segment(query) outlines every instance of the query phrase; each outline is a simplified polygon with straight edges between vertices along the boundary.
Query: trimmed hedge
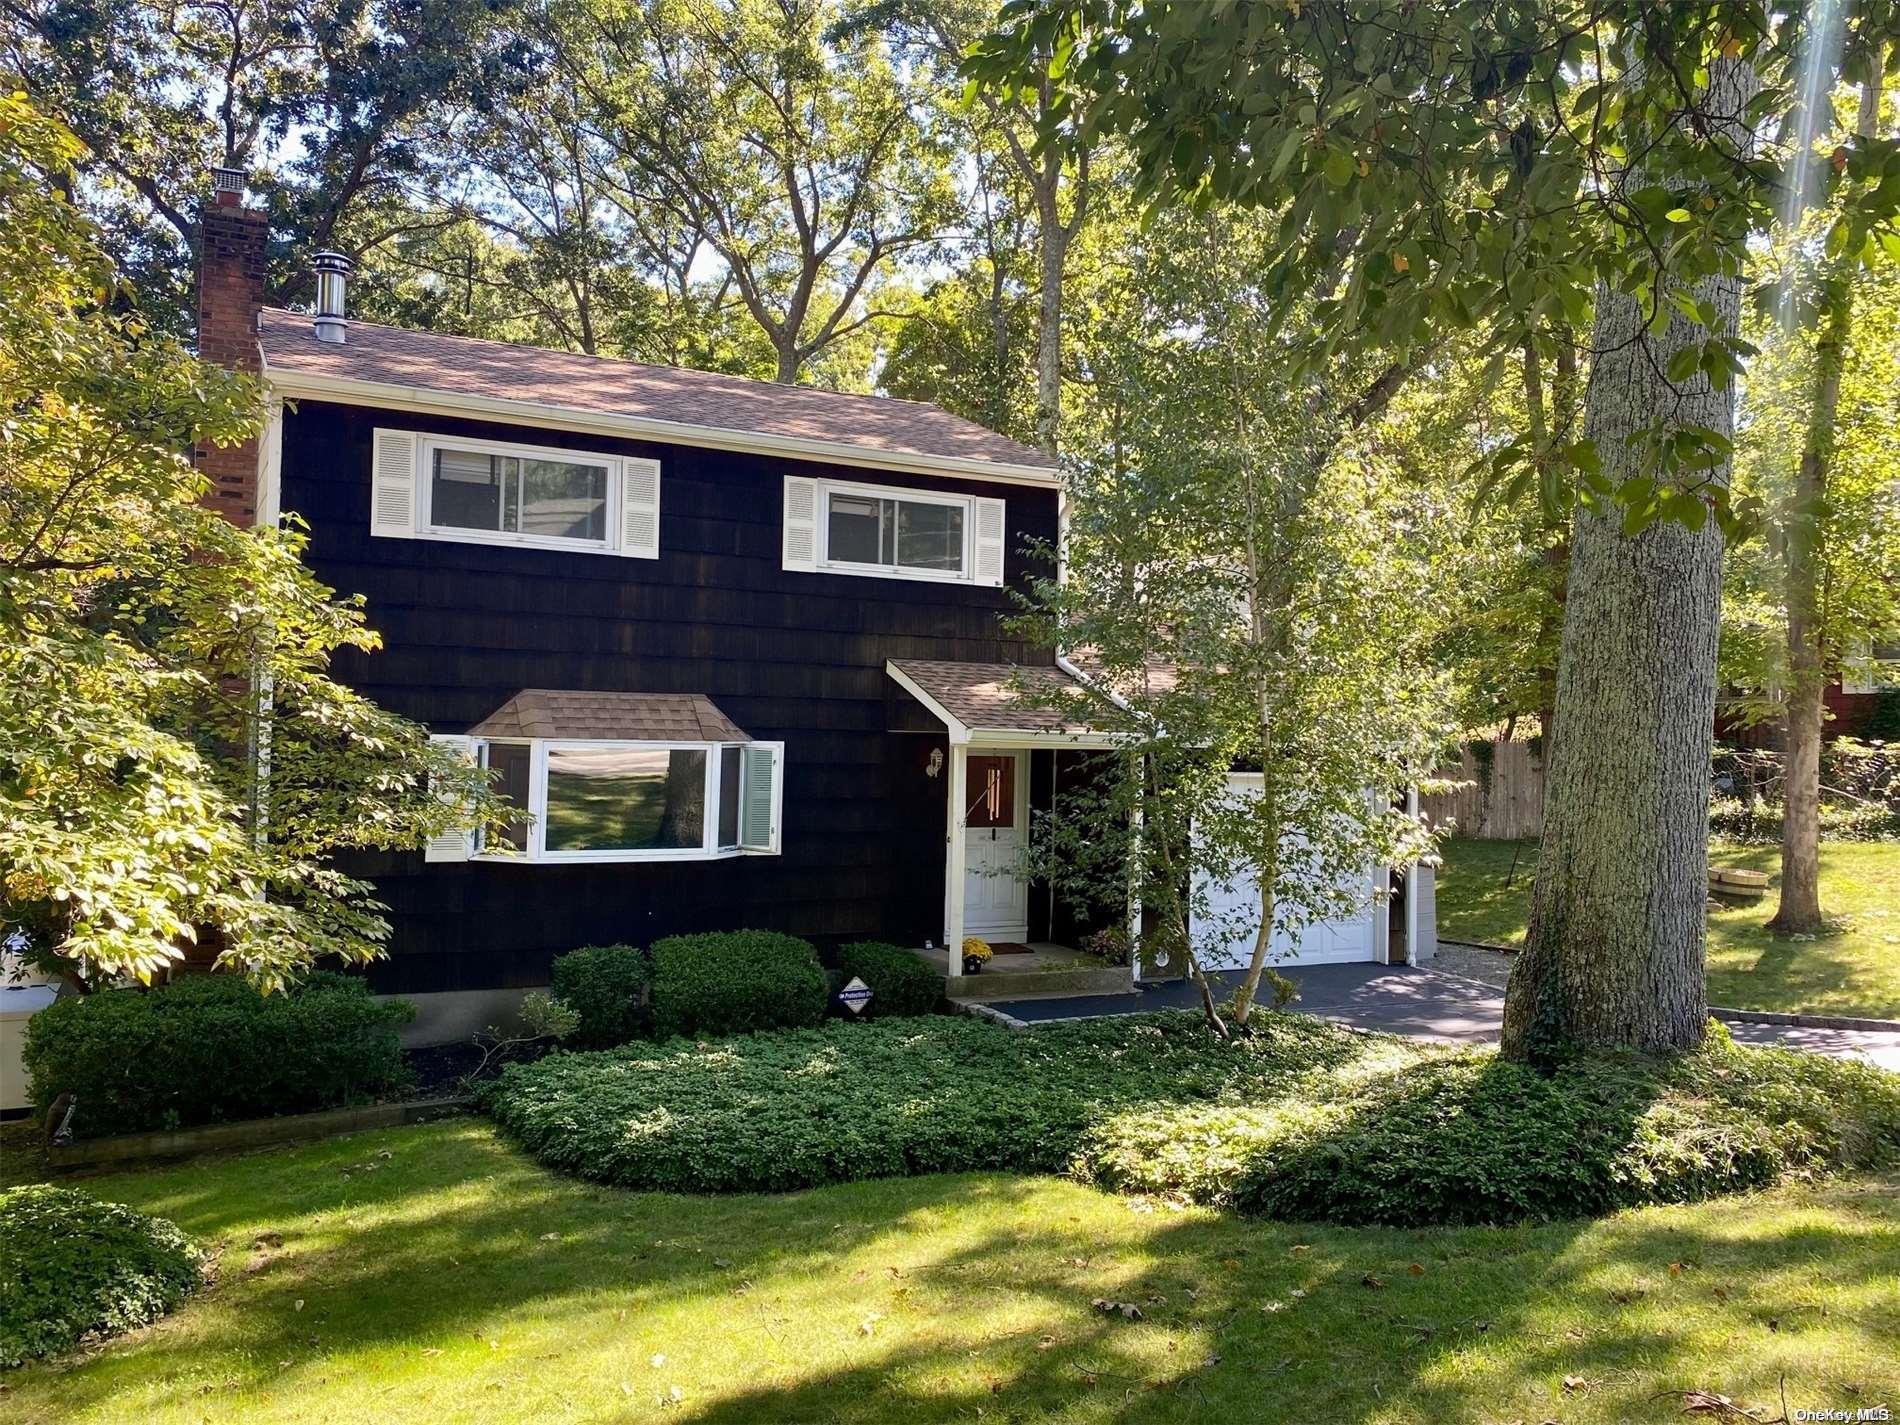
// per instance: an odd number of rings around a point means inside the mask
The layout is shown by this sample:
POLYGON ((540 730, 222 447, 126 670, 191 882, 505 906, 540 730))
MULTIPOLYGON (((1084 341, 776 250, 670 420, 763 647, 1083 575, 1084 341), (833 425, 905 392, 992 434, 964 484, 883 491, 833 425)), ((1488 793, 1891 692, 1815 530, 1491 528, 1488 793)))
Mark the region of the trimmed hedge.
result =
POLYGON ((553 959, 550 989, 553 997, 564 1002, 580 1016, 580 1028, 565 1041, 574 1048, 612 1048, 648 1034, 652 1020, 649 990, 651 977, 647 957, 634 946, 619 944, 583 947, 553 959))
POLYGON ((1783 1051, 1736 1048, 1719 1032, 1703 1052, 1667 1063, 1612 1056, 1578 1059, 1548 1078, 1484 1052, 1366 1036, 1299 1015, 1270 1015, 1226 1043, 1210 1037, 1194 1014, 1165 1014, 1045 1026, 1027 1034, 950 1016, 794 1031, 712 1043, 635 1046, 605 1054, 563 1054, 506 1070, 484 1101, 501 1126, 547 1166, 628 1188, 696 1192, 783 1191, 854 1179, 949 1171, 1061 1172, 1108 1188, 1182 1198, 1283 1218, 1395 1224, 1478 1223, 1592 1214, 1644 1202, 1689 1200, 1802 1174, 1883 1167, 1900 1159, 1900 1077, 1866 1065, 1783 1051))
MULTIPOLYGON (((1783 831, 1783 810, 1781 804, 1758 800, 1751 803, 1737 798, 1716 798, 1710 805, 1710 832, 1716 839, 1744 845, 1768 845, 1780 843, 1783 831)), ((1876 841, 1900 839, 1900 809, 1877 803, 1853 806, 1823 805, 1820 812, 1819 836, 1826 841, 1876 841)))
POLYGON ((668 937, 650 947, 656 1032, 659 1036, 712 1035, 817 1024, 823 1019, 829 998, 828 983, 812 944, 796 937, 769 931, 733 931, 668 937))
POLYGON ((114 989, 57 1001, 28 1021, 23 1053, 34 1105, 43 1115, 62 1092, 76 1095, 75 1133, 93 1137, 308 1111, 373 1100, 407 1084, 398 1031, 416 1012, 407 1001, 375 999, 361 979, 321 973, 287 992, 265 996, 238 975, 193 975, 152 990, 114 989))
POLYGON ((14 1368, 26 1361, 70 1349, 89 1336, 124 1332, 161 1317, 200 1284, 205 1257, 172 1223, 62 1187, 36 1185, 0 1190, 0 1368, 14 1368))
POLYGON ((944 996, 943 976, 918 956, 895 945, 877 942, 861 942, 843 946, 839 952, 839 972, 843 983, 857 976, 873 991, 862 1017, 867 1019, 927 1015, 933 1013, 944 996))

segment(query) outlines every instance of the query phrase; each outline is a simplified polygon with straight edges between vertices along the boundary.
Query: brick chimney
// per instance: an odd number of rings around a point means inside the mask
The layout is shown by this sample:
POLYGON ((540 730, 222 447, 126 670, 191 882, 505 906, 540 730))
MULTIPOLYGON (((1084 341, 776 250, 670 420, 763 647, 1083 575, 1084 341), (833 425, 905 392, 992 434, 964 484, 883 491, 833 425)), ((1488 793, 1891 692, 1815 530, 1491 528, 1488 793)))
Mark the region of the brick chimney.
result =
MULTIPOLYGON (((261 373, 262 361, 257 334, 258 315, 263 302, 267 221, 264 211, 243 207, 243 171, 218 167, 214 173, 214 199, 201 214, 198 259, 198 350, 201 358, 236 370, 261 373)), ((259 449, 254 439, 235 446, 197 446, 193 460, 214 482, 205 502, 233 523, 246 528, 257 523, 259 504, 259 449)))

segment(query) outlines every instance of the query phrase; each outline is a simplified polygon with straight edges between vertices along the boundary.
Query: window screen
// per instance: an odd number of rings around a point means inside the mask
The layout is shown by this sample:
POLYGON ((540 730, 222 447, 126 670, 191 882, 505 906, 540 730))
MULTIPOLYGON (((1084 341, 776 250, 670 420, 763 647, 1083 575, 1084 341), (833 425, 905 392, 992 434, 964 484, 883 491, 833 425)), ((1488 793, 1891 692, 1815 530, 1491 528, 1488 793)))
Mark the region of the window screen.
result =
POLYGON ((605 465, 437 447, 433 453, 430 520, 437 527, 603 542, 606 538, 608 469, 605 465))

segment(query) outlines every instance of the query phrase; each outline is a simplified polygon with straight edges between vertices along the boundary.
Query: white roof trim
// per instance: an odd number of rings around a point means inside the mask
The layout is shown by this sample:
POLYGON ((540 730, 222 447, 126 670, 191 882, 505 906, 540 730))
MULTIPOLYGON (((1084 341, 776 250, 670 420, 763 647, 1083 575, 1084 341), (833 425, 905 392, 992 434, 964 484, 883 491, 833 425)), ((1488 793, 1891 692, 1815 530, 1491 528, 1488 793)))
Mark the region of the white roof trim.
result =
POLYGON ((895 660, 887 660, 885 667, 888 675, 915 698, 947 728, 949 743, 981 747, 1014 748, 1109 748, 1124 745, 1127 740, 1126 734, 1100 731, 1029 730, 972 726, 961 721, 914 679, 897 666, 895 660))
POLYGON ((1095 730, 1083 732, 1053 731, 1032 731, 973 728, 969 740, 971 747, 1062 748, 1103 749, 1124 746, 1131 739, 1125 734, 1095 730))
POLYGON ((540 402, 485 396, 273 367, 266 362, 263 375, 274 394, 290 399, 305 398, 437 416, 487 419, 506 423, 626 438, 643 438, 693 446, 781 456, 870 469, 1059 488, 1059 475, 1055 469, 968 458, 879 450, 855 445, 551 405, 540 402))
POLYGON ((964 724, 911 677, 899 668, 894 660, 887 660, 885 668, 888 675, 915 698, 934 716, 943 722, 949 733, 949 740, 952 744, 967 743, 971 740, 971 729, 964 724))

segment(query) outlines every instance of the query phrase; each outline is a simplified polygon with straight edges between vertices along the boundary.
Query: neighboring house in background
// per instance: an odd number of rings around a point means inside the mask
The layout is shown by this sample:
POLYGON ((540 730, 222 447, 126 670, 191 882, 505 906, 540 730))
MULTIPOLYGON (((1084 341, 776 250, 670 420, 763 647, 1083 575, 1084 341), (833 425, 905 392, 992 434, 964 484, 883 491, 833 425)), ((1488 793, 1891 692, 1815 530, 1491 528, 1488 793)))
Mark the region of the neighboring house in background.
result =
MULTIPOLYGON (((264 377, 274 414, 255 446, 198 451, 221 512, 246 525, 295 510, 309 525, 308 563, 328 585, 363 596, 383 650, 337 660, 338 677, 483 763, 525 815, 497 844, 446 836, 424 853, 351 858, 389 907, 391 954, 368 971, 376 989, 417 999, 420 1040, 456 1038, 547 978, 552 957, 574 947, 736 927, 782 929, 831 945, 854 939, 956 946, 964 936, 1061 947, 1131 910, 1068 906, 1008 870, 1060 779, 1081 775, 1112 739, 1017 701, 1012 679, 1065 683, 1078 676, 1049 650, 1010 638, 1001 621, 1058 541, 1061 497, 1053 459, 930 406, 345 321, 343 260, 322 256, 317 317, 261 306, 264 216, 241 207, 241 177, 220 170, 218 202, 204 215, 200 283, 201 352, 264 377)), ((1387 940, 1368 934, 1360 958, 1384 957, 1387 940)), ((1105 987, 1132 987, 1125 967, 1105 987)))
POLYGON ((1864 736, 1883 694, 1900 687, 1900 639, 1871 643, 1863 655, 1850 660, 1842 676, 1829 684, 1824 696, 1831 719, 1824 726, 1824 735, 1864 736))
MULTIPOLYGON (((1840 737, 1866 737, 1874 734, 1871 726, 1882 700, 1900 696, 1900 642, 1882 641, 1864 645, 1865 652, 1847 659, 1840 674, 1830 677, 1822 695, 1826 717, 1821 727, 1824 741, 1840 737)), ((1716 737, 1741 748, 1780 749, 1785 729, 1779 717, 1762 723, 1744 724, 1721 712, 1718 705, 1716 737)))

